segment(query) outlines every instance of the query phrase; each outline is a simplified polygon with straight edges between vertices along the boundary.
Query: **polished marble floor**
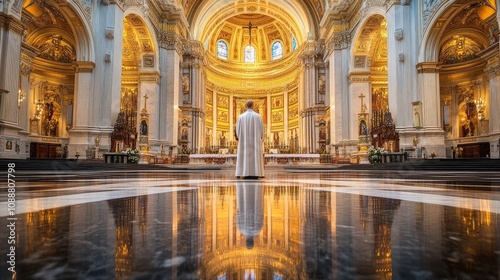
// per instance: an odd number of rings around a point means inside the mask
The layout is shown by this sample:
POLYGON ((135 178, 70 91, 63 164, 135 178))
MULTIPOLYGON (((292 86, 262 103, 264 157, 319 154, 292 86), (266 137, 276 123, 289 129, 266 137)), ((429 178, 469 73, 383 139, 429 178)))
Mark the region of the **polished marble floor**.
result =
POLYGON ((267 171, 265 179, 247 180, 234 178, 234 170, 202 171, 121 170, 117 171, 20 171, 16 173, 16 192, 15 215, 10 217, 6 186, 0 201, 1 279, 11 279, 8 238, 12 229, 7 226, 15 216, 15 263, 16 279, 253 279, 500 279, 500 176, 499 172, 341 171, 303 171, 274 168, 267 171))

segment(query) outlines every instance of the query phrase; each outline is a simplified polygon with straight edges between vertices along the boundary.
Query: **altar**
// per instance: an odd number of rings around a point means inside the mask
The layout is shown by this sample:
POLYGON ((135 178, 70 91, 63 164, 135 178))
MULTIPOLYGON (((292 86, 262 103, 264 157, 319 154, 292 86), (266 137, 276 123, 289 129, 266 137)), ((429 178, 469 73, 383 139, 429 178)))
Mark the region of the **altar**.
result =
MULTIPOLYGON (((265 154, 264 156, 266 165, 298 164, 320 164, 320 154, 265 154)), ((190 154, 190 164, 213 164, 236 165, 236 154, 190 154)))

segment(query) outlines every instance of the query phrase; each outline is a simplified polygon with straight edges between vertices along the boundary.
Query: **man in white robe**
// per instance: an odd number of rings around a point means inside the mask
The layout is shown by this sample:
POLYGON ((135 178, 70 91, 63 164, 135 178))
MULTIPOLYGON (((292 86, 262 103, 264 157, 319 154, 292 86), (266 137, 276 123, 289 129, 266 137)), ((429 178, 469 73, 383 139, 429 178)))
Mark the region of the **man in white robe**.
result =
POLYGON ((236 170, 236 177, 241 177, 251 179, 257 179, 260 177, 264 177, 264 160, 263 149, 264 125, 261 116, 253 110, 254 104, 252 100, 248 100, 246 104, 247 111, 239 116, 236 125, 235 135, 238 142, 236 170))

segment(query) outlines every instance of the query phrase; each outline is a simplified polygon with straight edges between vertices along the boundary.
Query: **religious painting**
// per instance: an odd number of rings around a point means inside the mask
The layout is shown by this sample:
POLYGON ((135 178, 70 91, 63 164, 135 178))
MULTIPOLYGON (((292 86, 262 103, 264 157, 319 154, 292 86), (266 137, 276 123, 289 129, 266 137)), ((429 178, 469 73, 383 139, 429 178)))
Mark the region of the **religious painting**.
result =
POLYGON ((295 108, 290 108, 289 111, 289 117, 290 119, 297 118, 298 116, 298 107, 293 107, 295 108))
POLYGON ((12 150, 12 141, 7 141, 6 144, 6 150, 12 150))
MULTIPOLYGON (((244 98, 234 98, 233 101, 233 123, 236 123, 238 116, 245 112, 246 110, 246 103, 248 99, 244 98)), ((260 99, 253 99, 254 103, 254 111, 259 114, 262 118, 265 125, 267 122, 267 105, 266 98, 262 98, 260 99)))
POLYGON ((153 52, 153 49, 150 41, 149 40, 145 40, 140 43, 142 43, 142 47, 144 52, 153 52))
POLYGON ((208 104, 212 104, 213 100, 212 92, 211 91, 207 91, 206 93, 205 102, 208 104))
POLYGON ((227 108, 228 108, 228 97, 226 96, 218 96, 217 102, 218 107, 227 108))
POLYGON ((228 122, 228 113, 225 111, 219 110, 218 113, 218 121, 223 122, 228 122))
POLYGON ((290 106, 292 104, 294 104, 298 102, 298 95, 296 91, 294 91, 290 93, 289 96, 289 102, 290 106))
POLYGON ((205 117, 206 115, 207 120, 211 121, 213 117, 213 110, 212 106, 208 106, 207 104, 205 112, 205 117))
POLYGON ((279 96, 277 97, 273 97, 272 100, 272 107, 275 108, 279 108, 283 107, 283 96, 279 96))
POLYGON ((283 111, 277 111, 272 113, 272 122, 283 122, 283 111))

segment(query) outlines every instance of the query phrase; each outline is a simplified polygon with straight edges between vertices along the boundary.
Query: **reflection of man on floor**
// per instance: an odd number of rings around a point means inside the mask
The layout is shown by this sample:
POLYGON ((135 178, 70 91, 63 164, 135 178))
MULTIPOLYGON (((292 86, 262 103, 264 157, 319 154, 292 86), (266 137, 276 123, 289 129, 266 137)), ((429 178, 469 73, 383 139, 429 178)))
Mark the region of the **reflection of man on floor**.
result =
POLYGON ((235 134, 238 144, 236 168, 236 176, 252 179, 256 179, 264 176, 263 140, 264 134, 264 126, 261 116, 253 110, 254 104, 252 100, 248 100, 246 104, 247 110, 238 117, 235 134))
POLYGON ((262 229, 264 216, 263 209, 263 205, 264 187, 261 183, 249 181, 241 181, 237 183, 236 189, 237 199, 237 206, 238 210, 237 221, 238 228, 241 233, 245 235, 246 239, 246 245, 247 249, 252 249, 254 246, 254 237, 258 235, 262 229))

